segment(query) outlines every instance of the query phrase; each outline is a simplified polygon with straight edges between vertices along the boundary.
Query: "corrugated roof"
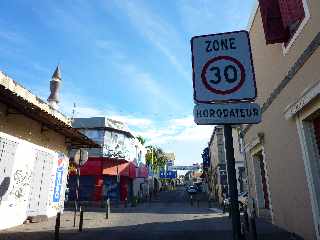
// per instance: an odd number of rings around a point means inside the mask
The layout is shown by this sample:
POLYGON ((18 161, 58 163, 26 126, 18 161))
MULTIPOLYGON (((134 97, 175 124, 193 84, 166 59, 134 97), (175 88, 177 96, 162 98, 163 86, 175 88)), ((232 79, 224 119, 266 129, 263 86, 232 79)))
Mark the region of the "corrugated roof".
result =
POLYGON ((99 145, 75 129, 71 125, 71 120, 58 111, 54 109, 44 101, 39 98, 23 87, 1 71, 0 72, 0 101, 4 103, 11 108, 12 108, 34 120, 42 124, 44 128, 48 128, 53 130, 68 138, 68 143, 75 147, 85 147, 89 148, 94 147, 99 147, 99 145))

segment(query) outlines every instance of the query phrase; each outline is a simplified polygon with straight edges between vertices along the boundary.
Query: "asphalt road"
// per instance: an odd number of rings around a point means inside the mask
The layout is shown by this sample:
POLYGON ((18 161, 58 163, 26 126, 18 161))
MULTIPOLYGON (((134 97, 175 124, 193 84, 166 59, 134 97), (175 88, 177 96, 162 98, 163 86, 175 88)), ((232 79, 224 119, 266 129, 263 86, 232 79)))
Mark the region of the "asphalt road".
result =
MULTIPOLYGON (((78 240, 87 239, 98 240, 102 239, 115 240, 168 240, 172 239, 177 240, 199 239, 204 240, 225 240, 232 239, 231 225, 230 220, 227 216, 217 209, 208 209, 208 203, 204 201, 200 202, 199 208, 196 203, 191 207, 189 196, 183 187, 181 187, 174 191, 168 191, 162 192, 150 203, 146 203, 140 204, 136 207, 121 208, 114 208, 109 219, 105 219, 105 214, 101 209, 97 209, 85 212, 84 219, 84 228, 83 232, 79 232, 73 226, 73 213, 66 211, 62 216, 61 221, 60 240, 78 240)), ((54 239, 54 229, 55 219, 50 219, 49 221, 40 223, 27 224, 4 231, 0 232, 0 240, 54 239)), ((283 235, 278 238, 270 235, 269 238, 258 238, 261 239, 290 239, 283 235)), ((265 234, 269 235, 269 230, 266 230, 265 234)))

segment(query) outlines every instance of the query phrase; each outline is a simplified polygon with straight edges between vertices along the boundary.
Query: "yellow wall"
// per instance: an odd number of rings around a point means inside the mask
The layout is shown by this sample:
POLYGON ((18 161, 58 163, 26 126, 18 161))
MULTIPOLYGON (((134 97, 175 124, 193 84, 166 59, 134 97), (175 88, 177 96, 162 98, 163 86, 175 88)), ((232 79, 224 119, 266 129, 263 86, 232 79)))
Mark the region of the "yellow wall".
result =
MULTIPOLYGON (((59 151, 67 154, 67 147, 65 143, 65 137, 58 133, 52 130, 47 129, 41 133, 41 124, 21 114, 6 114, 7 110, 4 104, 0 103, 0 131, 25 140, 38 145, 55 151, 59 151)), ((9 112, 17 112, 13 109, 9 109, 9 112)))
MULTIPOLYGON (((290 231, 295 232, 301 235, 306 239, 315 239, 315 232, 309 193, 305 170, 295 119, 286 120, 284 115, 286 107, 297 99, 301 94, 303 90, 320 80, 320 50, 318 49, 303 66, 287 86, 282 91, 263 115, 261 124, 252 126, 247 133, 245 137, 246 144, 250 144, 256 139, 259 132, 263 132, 265 137, 263 145, 266 157, 265 161, 269 182, 274 223, 290 231)), ((319 31, 320 13, 320 1, 313 0, 308 2, 311 17, 287 54, 285 56, 281 44, 266 45, 265 41, 260 12, 259 9, 254 19, 250 33, 258 92, 258 103, 264 103, 271 93, 284 78, 292 66, 307 47, 319 31)), ((250 179, 252 186, 253 180, 252 159, 248 158, 248 162, 250 179)), ((252 191, 255 195, 255 188, 251 186, 252 191)))

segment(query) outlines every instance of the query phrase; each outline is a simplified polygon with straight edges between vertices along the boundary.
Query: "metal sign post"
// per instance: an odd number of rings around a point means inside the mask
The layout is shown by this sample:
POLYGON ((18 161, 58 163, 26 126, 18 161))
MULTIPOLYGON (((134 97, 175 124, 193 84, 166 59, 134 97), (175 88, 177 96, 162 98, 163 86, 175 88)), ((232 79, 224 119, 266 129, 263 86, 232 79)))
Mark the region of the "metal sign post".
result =
POLYGON ((76 185, 75 190, 76 194, 76 198, 74 202, 74 228, 75 226, 76 220, 76 216, 79 205, 79 201, 80 181, 80 169, 88 160, 88 153, 86 150, 82 149, 79 149, 74 152, 73 161, 76 165, 77 166, 76 179, 76 185))
POLYGON ((230 203, 231 209, 230 209, 232 220, 233 232, 233 236, 234 240, 237 240, 242 239, 241 231, 240 216, 238 200, 237 180, 236 175, 235 164, 234 151, 233 144, 232 129, 231 125, 224 125, 225 150, 226 150, 227 169, 228 175, 228 180, 230 199, 230 203))

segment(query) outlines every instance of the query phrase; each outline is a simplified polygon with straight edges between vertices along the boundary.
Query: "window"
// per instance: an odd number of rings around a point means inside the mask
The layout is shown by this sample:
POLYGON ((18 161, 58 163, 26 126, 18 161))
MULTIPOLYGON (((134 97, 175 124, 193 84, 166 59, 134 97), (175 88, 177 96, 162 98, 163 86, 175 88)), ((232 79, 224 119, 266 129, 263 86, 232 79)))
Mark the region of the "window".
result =
POLYGON ((307 15, 305 10, 306 6, 305 0, 259 0, 260 8, 261 15, 265 34, 266 43, 269 44, 280 43, 284 43, 285 47, 290 45, 291 40, 294 40, 296 34, 301 26, 305 24, 302 22, 305 20, 307 15))
POLYGON ((279 0, 259 0, 260 10, 264 30, 265 34, 266 44, 282 43, 287 41, 289 38, 289 32, 284 26, 282 21, 280 8, 279 4, 279 0))
MULTIPOLYGON (((283 50, 284 54, 286 54, 308 21, 310 17, 310 14, 308 9, 307 2, 306 0, 295 0, 296 2, 296 6, 295 11, 292 11, 291 14, 290 20, 283 20, 285 21, 289 32, 289 37, 287 41, 283 43, 283 50)), ((288 10, 282 10, 285 11, 290 11, 288 10)))
POLYGON ((100 143, 101 142, 102 144, 104 136, 104 132, 105 131, 101 130, 88 129, 86 130, 81 131, 89 138, 95 141, 100 143))

